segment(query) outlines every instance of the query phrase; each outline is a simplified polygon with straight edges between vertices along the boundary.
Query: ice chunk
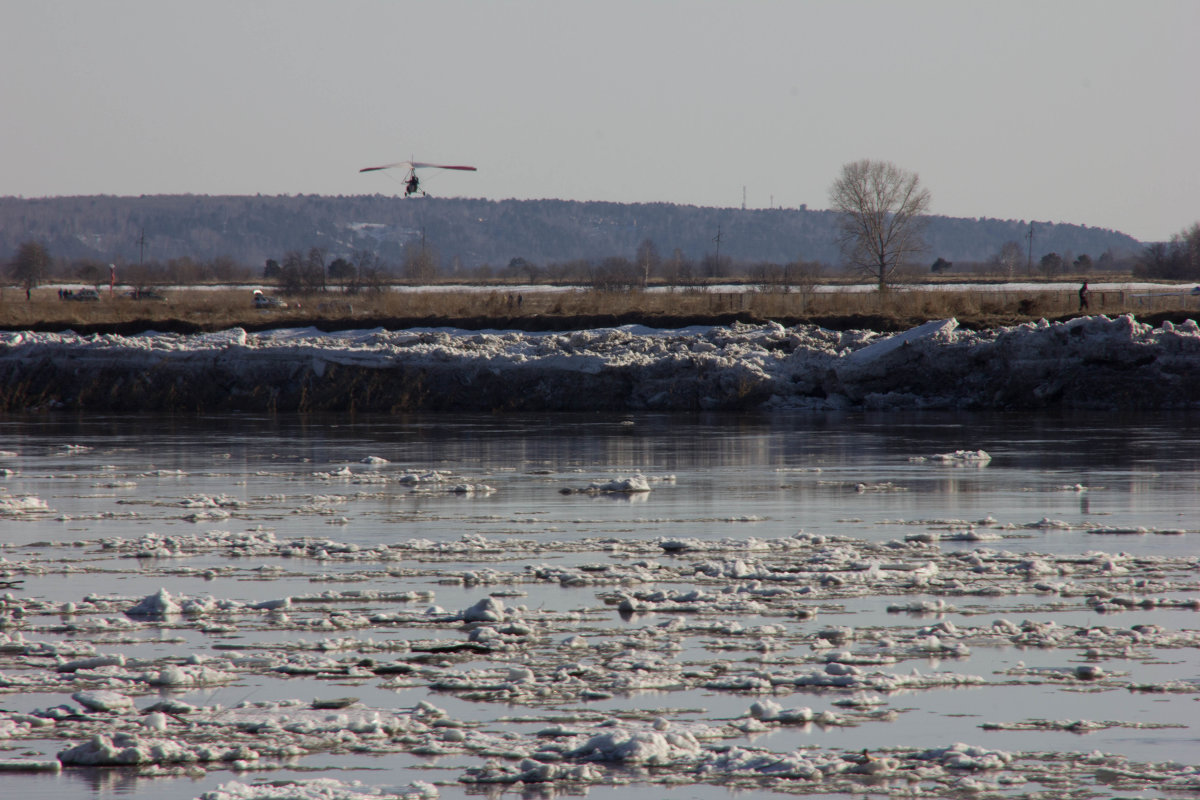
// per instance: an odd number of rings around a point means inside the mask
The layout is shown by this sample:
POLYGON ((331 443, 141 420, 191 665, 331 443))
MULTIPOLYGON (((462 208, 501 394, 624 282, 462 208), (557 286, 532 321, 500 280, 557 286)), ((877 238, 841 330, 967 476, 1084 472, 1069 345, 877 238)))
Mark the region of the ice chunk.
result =
POLYGON ((126 615, 135 618, 160 619, 181 614, 181 607, 164 587, 157 593, 146 597, 136 605, 126 610, 126 615))
POLYGON ((64 765, 89 766, 124 766, 146 764, 181 763, 219 761, 256 761, 259 756, 257 752, 244 746, 226 747, 203 744, 194 746, 168 739, 152 738, 143 738, 127 733, 115 733, 111 735, 97 734, 86 742, 58 753, 58 759, 64 765))
POLYGON ((493 597, 487 597, 473 605, 462 613, 462 619, 467 622, 502 622, 505 618, 505 610, 503 602, 493 597))
POLYGON ((88 690, 74 693, 71 698, 89 710, 94 711, 123 713, 132 710, 134 705, 131 698, 118 692, 107 690, 88 690))
POLYGON ((16 516, 39 511, 48 511, 49 509, 45 501, 33 496, 24 496, 20 497, 0 497, 0 515, 7 515, 16 516))

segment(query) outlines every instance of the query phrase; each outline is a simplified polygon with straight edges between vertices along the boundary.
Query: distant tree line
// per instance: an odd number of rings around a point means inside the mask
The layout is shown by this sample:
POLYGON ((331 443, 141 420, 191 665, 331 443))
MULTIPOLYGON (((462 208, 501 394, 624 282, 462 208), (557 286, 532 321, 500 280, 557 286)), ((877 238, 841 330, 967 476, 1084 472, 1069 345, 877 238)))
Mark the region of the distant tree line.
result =
POLYGON ((1158 278, 1172 280, 1200 280, 1200 221, 1187 229, 1173 236, 1169 242, 1152 244, 1146 248, 1137 265, 1136 273, 1149 278, 1158 278))
MULTIPOLYGON (((627 291, 654 285, 681 286, 729 282, 754 285, 765 291, 810 291, 818 282, 868 277, 882 291, 895 282, 952 275, 1007 279, 1086 277, 1095 271, 1134 272, 1145 277, 1190 280, 1200 277, 1200 222, 1170 240, 1131 254, 1108 247, 1096 257, 1067 248, 1043 252, 1033 267, 1034 224, 1028 228, 1026 249, 1015 239, 1004 240, 988 258, 950 260, 946 235, 927 214, 931 196, 915 174, 888 162, 867 159, 846 164, 828 192, 833 210, 816 218, 762 214, 721 216, 719 209, 548 202, 427 205, 423 200, 417 208, 494 215, 508 237, 516 228, 543 253, 565 232, 583 233, 596 257, 538 258, 532 252, 509 257, 501 266, 482 260, 468 266, 460 251, 464 230, 445 228, 446 215, 422 214, 420 227, 398 229, 378 222, 332 224, 346 238, 289 250, 265 258, 260 272, 226 254, 197 259, 181 255, 162 264, 154 262, 122 263, 120 282, 133 285, 274 282, 284 294, 379 291, 391 283, 425 284, 457 282, 587 285, 598 291, 627 291), (832 258, 825 247, 791 259, 747 258, 746 240, 766 236, 773 225, 777 241, 816 219, 839 249, 832 258), (629 238, 640 226, 634 210, 694 245, 698 221, 717 225, 701 255, 676 244, 665 258, 653 237, 629 238), (743 250, 731 252, 727 242, 741 238, 743 250), (447 260, 438 245, 455 249, 447 260)), ((45 243, 31 238, 20 243, 9 265, 9 276, 28 292, 48 278, 98 284, 111 272, 91 257, 53 260, 45 243)), ((1069 226, 1066 238, 1041 224, 1040 237, 1053 243, 1122 241, 1111 236, 1077 237, 1090 229, 1069 226)), ((243 230, 263 230, 272 205, 265 201, 250 206, 250 218, 231 226, 243 230)), ((194 224, 231 228, 228 218, 191 198, 191 210, 203 217, 194 224)), ((277 216, 273 219, 298 238, 305 236, 306 225, 289 228, 277 216)), ((320 208, 322 198, 296 199, 301 206, 320 208)))
MULTIPOLYGON (((802 253, 805 260, 840 266, 848 256, 838 245, 839 211, 801 208, 735 209, 656 203, 630 204, 552 200, 495 201, 463 198, 403 199, 379 195, 339 197, 305 196, 169 196, 127 197, 0 198, 0 253, 11 254, 22 241, 40 241, 58 259, 116 265, 123 275, 134 265, 159 265, 214 277, 232 265, 259 270, 267 259, 280 260, 293 249, 306 255, 314 247, 325 251, 327 267, 339 258, 355 264, 358 252, 370 251, 381 264, 400 273, 428 268, 429 252, 437 273, 451 276, 485 267, 497 273, 517 258, 544 268, 585 260, 597 262, 609 257, 625 258, 644 268, 637 251, 642 241, 655 241, 665 262, 678 250, 697 278, 726 277, 744 265, 788 263, 802 253)), ((987 261, 1006 241, 1026 242, 1027 221, 932 216, 922 219, 929 266, 939 256, 959 267, 987 261)), ((1144 245, 1118 232, 1077 225, 1037 223, 1035 258, 1047 252, 1136 254, 1144 245)))

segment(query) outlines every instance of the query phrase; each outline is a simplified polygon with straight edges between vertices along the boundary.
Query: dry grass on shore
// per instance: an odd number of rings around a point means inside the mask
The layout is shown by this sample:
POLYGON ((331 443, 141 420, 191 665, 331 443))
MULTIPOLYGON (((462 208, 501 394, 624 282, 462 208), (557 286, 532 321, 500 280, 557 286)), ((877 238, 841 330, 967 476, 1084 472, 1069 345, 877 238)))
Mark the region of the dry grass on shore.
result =
MULTIPOLYGON (((976 327, 1042 318, 1061 319, 1079 313, 1075 291, 932 290, 887 292, 829 291, 814 293, 754 291, 718 293, 683 290, 666 292, 571 290, 514 292, 442 289, 345 295, 334 292, 290 298, 288 309, 255 310, 248 290, 196 288, 168 291, 164 300, 138 300, 102 291, 99 302, 63 301, 54 289, 37 289, 27 302, 23 291, 7 287, 0 296, 0 328, 52 330, 73 328, 91 331, 108 329, 215 330, 238 326, 257 328, 330 324, 337 327, 418 324, 472 325, 478 327, 570 328, 574 318, 588 325, 607 318, 621 322, 671 320, 777 320, 786 323, 865 319, 890 327, 902 327, 926 320, 952 317, 976 327)), ((1089 313, 1146 315, 1178 312, 1185 316, 1196 316, 1198 299, 1185 295, 1139 296, 1117 291, 1092 293, 1089 313)))

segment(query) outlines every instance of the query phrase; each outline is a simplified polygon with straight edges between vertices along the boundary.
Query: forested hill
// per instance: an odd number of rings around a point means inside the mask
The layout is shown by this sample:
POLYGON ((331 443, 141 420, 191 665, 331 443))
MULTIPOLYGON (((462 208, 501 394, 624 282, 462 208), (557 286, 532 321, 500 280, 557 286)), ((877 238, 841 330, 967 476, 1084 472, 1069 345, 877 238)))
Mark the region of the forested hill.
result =
MULTIPOLYGON (((21 242, 32 240, 45 244, 52 257, 126 263, 228 257, 243 265, 258 265, 289 252, 323 248, 332 258, 369 250, 386 263, 399 263, 406 244, 423 239, 448 266, 508 265, 516 257, 537 264, 634 256, 639 245, 648 239, 665 258, 677 250, 688 259, 701 259, 716 252, 735 261, 785 264, 799 259, 837 264, 834 212, 816 210, 711 208, 661 203, 631 204, 553 200, 408 199, 386 196, 234 196, 162 195, 133 197, 93 196, 50 198, 0 198, 0 260, 8 260, 21 242)), ((929 259, 979 263, 991 259, 1005 243, 1016 242, 1025 253, 1030 225, 1026 221, 932 217, 926 235, 929 259)), ((1034 223, 1033 258, 1049 253, 1100 256, 1106 252, 1118 255, 1140 252, 1140 242, 1116 231, 1066 224, 1034 223)))

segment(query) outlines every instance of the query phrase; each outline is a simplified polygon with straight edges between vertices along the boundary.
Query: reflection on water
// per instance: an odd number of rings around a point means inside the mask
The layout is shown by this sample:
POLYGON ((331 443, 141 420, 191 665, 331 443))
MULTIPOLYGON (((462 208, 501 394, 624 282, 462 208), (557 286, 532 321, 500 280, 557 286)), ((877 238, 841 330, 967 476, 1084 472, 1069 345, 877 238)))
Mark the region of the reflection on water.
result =
POLYGON ((117 451, 131 448, 152 453, 162 469, 200 455, 196 448, 226 450, 235 457, 248 459, 282 453, 319 464, 381 449, 402 453, 415 463, 606 465, 625 467, 655 465, 668 468, 747 466, 760 468, 798 466, 816 460, 833 463, 878 462, 886 458, 966 448, 984 449, 1010 466, 1028 470, 1116 470, 1136 474, 1177 469, 1195 459, 1200 420, 1195 414, 1139 414, 1136 419, 1076 412, 1047 414, 881 413, 728 416, 638 415, 432 415, 391 417, 247 416, 92 416, 52 415, 0 417, 0 436, 4 449, 28 456, 57 454, 63 445, 75 443, 117 451))

